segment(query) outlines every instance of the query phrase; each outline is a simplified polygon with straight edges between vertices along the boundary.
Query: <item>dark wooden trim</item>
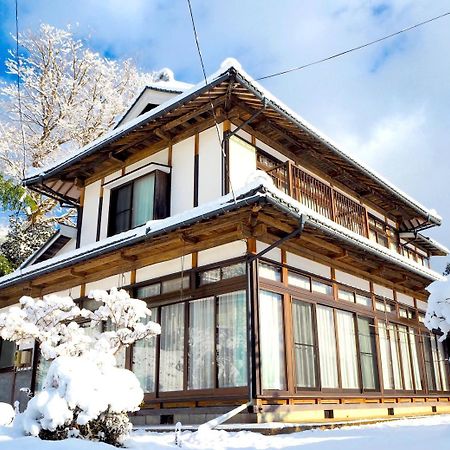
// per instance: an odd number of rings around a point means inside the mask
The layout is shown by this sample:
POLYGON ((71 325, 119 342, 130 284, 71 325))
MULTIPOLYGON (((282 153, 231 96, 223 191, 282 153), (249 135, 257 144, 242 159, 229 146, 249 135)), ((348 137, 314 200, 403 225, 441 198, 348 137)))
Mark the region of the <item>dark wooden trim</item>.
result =
MULTIPOLYGON (((196 133, 194 139, 194 175, 193 198, 193 206, 196 207, 198 206, 199 188, 199 135, 200 134, 196 133)), ((207 176, 211 176, 211 173, 210 175, 207 176)))

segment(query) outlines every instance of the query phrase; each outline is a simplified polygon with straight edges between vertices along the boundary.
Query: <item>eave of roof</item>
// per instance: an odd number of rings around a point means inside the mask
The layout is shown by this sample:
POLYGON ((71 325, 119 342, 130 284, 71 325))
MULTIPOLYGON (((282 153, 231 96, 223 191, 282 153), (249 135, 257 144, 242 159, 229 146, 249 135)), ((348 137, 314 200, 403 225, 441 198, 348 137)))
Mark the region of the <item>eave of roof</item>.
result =
POLYGON ((26 281, 62 268, 68 267, 87 259, 91 259, 109 252, 134 245, 150 238, 156 237, 222 214, 231 211, 260 202, 268 202, 277 208, 281 208, 288 214, 299 220, 302 215, 308 224, 321 229, 324 233, 333 235, 353 246, 362 247, 368 252, 387 261, 398 265, 405 269, 432 281, 445 280, 443 276, 404 257, 374 242, 343 227, 313 211, 296 201, 273 186, 272 182, 268 176, 259 175, 251 182, 236 193, 236 200, 229 194, 214 201, 163 220, 151 221, 147 224, 129 231, 113 236, 26 268, 0 278, 0 290, 21 281, 26 281))

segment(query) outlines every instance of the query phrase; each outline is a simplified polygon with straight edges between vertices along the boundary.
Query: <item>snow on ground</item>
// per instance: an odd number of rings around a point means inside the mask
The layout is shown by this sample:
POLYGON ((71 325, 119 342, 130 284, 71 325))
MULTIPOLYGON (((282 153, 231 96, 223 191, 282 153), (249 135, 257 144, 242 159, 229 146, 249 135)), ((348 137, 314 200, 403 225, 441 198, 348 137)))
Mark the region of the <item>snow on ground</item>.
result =
MULTIPOLYGON (((392 448, 396 450, 421 450, 427 448, 450 449, 450 415, 443 415, 424 418, 406 419, 363 426, 354 426, 331 430, 313 430, 297 433, 269 436, 247 431, 236 432, 216 431, 209 431, 202 435, 198 433, 186 431, 181 434, 182 448, 207 450, 244 449, 250 450, 258 449, 343 450, 382 450, 392 448)), ((37 438, 18 436, 13 428, 0 428, 0 450, 94 450, 115 449, 109 445, 72 439, 58 442, 42 441, 37 438)), ((142 431, 136 431, 126 443, 126 447, 136 450, 166 450, 172 448, 177 448, 174 444, 174 433, 153 433, 142 431)))

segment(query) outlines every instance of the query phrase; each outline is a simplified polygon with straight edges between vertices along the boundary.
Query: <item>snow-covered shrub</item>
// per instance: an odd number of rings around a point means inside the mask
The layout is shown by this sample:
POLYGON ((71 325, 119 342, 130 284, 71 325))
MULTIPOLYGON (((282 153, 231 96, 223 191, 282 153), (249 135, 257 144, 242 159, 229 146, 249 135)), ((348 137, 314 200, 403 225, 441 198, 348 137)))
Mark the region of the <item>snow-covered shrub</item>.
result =
POLYGON ((138 410, 143 398, 143 392, 135 375, 130 371, 116 366, 115 353, 139 340, 151 338, 160 332, 160 326, 148 320, 151 313, 143 301, 131 298, 126 291, 114 288, 109 292, 99 290, 91 292, 90 297, 101 305, 94 311, 79 308, 70 297, 61 298, 53 295, 38 299, 23 296, 20 300, 21 307, 12 308, 6 313, 0 315, 0 337, 21 343, 33 338, 39 342, 42 357, 52 361, 46 376, 42 390, 31 399, 20 419, 24 431, 28 434, 51 440, 62 439, 72 436, 102 441, 119 446, 132 428, 126 412, 138 410), (110 331, 96 331, 104 328, 107 323, 110 331))
POLYGON ((0 426, 7 426, 11 424, 12 423, 15 416, 15 412, 13 407, 10 404, 6 403, 0 402, 0 426))
POLYGON ((441 341, 445 339, 450 331, 450 298, 444 299, 438 299, 430 298, 425 318, 425 325, 428 329, 433 330, 440 330, 443 334, 440 339, 441 341))

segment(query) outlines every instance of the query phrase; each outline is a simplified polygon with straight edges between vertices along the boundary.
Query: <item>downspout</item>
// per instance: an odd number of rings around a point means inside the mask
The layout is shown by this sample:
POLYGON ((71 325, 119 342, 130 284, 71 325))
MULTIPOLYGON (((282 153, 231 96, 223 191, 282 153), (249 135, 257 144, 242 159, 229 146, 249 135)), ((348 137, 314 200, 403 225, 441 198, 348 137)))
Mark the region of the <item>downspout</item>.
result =
POLYGON ((257 284, 257 262, 259 258, 273 249, 278 247, 283 243, 293 238, 301 235, 303 231, 305 223, 305 216, 301 214, 299 220, 298 228, 272 244, 258 253, 253 255, 247 255, 246 264, 247 286, 247 362, 248 398, 249 400, 248 405, 249 411, 253 411, 254 405, 254 399, 256 399, 257 388, 256 367, 256 352, 255 345, 256 341, 255 328, 255 322, 257 315, 257 303, 252 293, 256 292, 257 284), (256 309, 254 308, 255 303, 256 309))

